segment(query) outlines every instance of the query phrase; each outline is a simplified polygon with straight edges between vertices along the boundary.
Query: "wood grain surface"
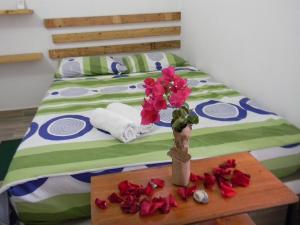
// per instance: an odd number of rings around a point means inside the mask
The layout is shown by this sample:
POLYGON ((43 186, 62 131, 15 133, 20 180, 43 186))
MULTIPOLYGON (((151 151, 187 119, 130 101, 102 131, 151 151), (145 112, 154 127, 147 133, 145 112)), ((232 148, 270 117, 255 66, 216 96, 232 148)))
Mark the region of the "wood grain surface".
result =
POLYGON ((151 51, 169 49, 180 48, 180 43, 182 43, 178 40, 173 41, 151 42, 147 43, 127 44, 117 45, 99 46, 89 47, 75 48, 61 49, 57 49, 49 50, 49 54, 50 58, 55 59, 70 57, 88 56, 101 55, 109 54, 124 53, 144 52, 151 51))
POLYGON ((167 27, 149 28, 137 29, 119 30, 111 31, 89 32, 74 33, 60 34, 56 34, 52 35, 53 42, 56 43, 62 43, 85 42, 90 41, 107 40, 120 39, 137 38, 146 37, 163 36, 176 35, 180 35, 181 30, 179 26, 175 27, 167 27))
POLYGON ((120 24, 137 23, 153 22, 172 21, 179 21, 181 18, 181 12, 167 12, 163 13, 156 13, 140 14, 122 15, 104 16, 82 17, 60 18, 50 18, 44 20, 44 26, 47 28, 55 28, 70 27, 83 26, 106 25, 120 24))
POLYGON ((298 197, 260 163, 248 153, 241 153, 230 155, 200 160, 191 161, 191 170, 199 175, 210 170, 228 159, 236 159, 238 166, 237 168, 247 173, 251 174, 251 185, 247 188, 236 188, 237 194, 235 197, 228 199, 221 197, 218 187, 208 192, 210 200, 209 205, 199 205, 191 199, 185 202, 178 198, 175 187, 171 184, 171 167, 167 166, 159 168, 147 169, 135 171, 92 177, 91 192, 91 206, 92 224, 95 225, 105 224, 109 225, 116 224, 144 224, 151 225, 158 224, 162 225, 167 224, 191 224, 244 213, 294 203, 298 201, 298 197), (121 212, 119 205, 115 204, 110 204, 109 208, 105 210, 97 209, 94 204, 95 198, 105 199, 113 192, 117 192, 117 184, 125 179, 135 183, 146 185, 151 178, 163 178, 166 182, 164 189, 156 191, 155 196, 166 196, 170 193, 176 196, 179 207, 164 215, 159 214, 149 217, 141 217, 137 214, 133 215, 127 215, 121 212))

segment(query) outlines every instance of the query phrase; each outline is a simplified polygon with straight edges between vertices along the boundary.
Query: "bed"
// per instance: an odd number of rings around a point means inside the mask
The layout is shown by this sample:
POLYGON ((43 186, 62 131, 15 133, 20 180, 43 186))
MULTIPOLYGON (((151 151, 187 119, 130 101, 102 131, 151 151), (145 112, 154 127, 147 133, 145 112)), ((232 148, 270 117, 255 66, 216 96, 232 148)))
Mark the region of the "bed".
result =
MULTIPOLYGON (((1 191, 8 191, 11 201, 22 220, 29 224, 56 224, 71 219, 88 218, 90 213, 89 198, 89 185, 91 176, 165 165, 170 163, 170 159, 166 154, 172 143, 172 136, 170 126, 172 111, 171 107, 161 112, 161 121, 156 124, 152 132, 128 144, 123 144, 113 138, 105 131, 93 128, 89 121, 90 114, 96 107, 104 107, 111 102, 121 102, 134 106, 139 109, 144 96, 143 80, 148 76, 155 77, 160 76, 160 72, 150 72, 146 73, 137 73, 119 76, 114 75, 56 79, 45 96, 30 127, 13 160, 1 191)), ((193 127, 193 132, 190 151, 193 159, 209 157, 243 151, 250 151, 277 175, 281 177, 289 175, 300 168, 300 146, 294 143, 300 143, 300 130, 274 113, 264 110, 251 100, 232 89, 216 81, 207 74, 189 66, 175 68, 177 73, 186 78, 193 90, 189 103, 199 117, 200 123, 193 127)))
MULTIPOLYGON (((78 59, 71 58, 63 59, 59 67, 58 73, 70 70, 62 76, 57 76, 43 99, 33 120, 10 166, 9 171, 0 189, 0 193, 7 192, 11 205, 25 224, 58 224, 70 220, 90 218, 90 177, 99 175, 152 167, 169 165, 171 160, 166 153, 172 145, 171 118, 173 109, 169 108, 161 112, 161 120, 155 124, 152 132, 144 135, 132 142, 124 144, 113 138, 107 131, 94 128, 89 119, 93 110, 99 107, 105 108, 110 102, 121 102, 135 107, 140 110, 144 95, 143 80, 148 77, 159 77, 166 61, 176 67, 176 73, 187 79, 189 85, 193 90, 188 102, 201 122, 193 127, 190 150, 193 159, 217 156, 236 152, 249 151, 279 177, 284 177, 294 173, 300 168, 300 130, 274 113, 263 109, 247 97, 217 81, 207 74, 185 63, 180 63, 180 58, 173 56, 158 59, 157 54, 149 53, 127 61, 132 63, 129 73, 119 73, 120 63, 125 62, 116 58, 109 66, 101 60, 95 60, 95 57, 83 60, 78 65, 78 59), (137 61, 146 57, 152 60, 153 68, 137 61), (85 68, 92 68, 93 64, 97 69, 105 67, 101 74, 85 68), (79 71, 86 76, 78 76, 79 71)), ((122 52, 147 51, 181 46, 179 41, 168 41, 144 44, 57 50, 50 50, 51 58, 59 58, 122 52)), ((164 20, 180 20, 180 12, 171 15, 167 14, 139 15, 141 22, 164 20)), ((73 26, 78 23, 78 18, 65 19, 47 20, 44 24, 57 28, 69 25, 73 26)), ((111 18, 111 22, 126 23, 129 17, 120 16, 111 18)), ((106 16, 104 20, 98 17, 91 20, 85 20, 99 23, 108 21, 106 16)))

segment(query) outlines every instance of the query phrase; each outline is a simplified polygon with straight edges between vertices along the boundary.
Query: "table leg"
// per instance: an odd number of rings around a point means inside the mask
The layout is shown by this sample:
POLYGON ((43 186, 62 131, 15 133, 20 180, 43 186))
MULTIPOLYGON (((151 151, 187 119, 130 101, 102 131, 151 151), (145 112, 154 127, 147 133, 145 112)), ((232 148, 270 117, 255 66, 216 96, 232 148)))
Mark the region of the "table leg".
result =
POLYGON ((292 204, 288 206, 286 222, 286 225, 300 225, 299 210, 299 205, 297 202, 296 204, 292 204))

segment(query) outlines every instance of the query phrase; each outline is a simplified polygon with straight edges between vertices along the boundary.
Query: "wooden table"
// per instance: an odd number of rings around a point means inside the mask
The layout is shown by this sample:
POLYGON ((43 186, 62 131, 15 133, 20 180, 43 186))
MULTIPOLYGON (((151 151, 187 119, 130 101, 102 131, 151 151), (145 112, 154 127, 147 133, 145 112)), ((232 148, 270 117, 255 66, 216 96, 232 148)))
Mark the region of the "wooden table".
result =
POLYGON ((153 225, 176 224, 188 224, 211 220, 218 218, 245 213, 278 206, 294 204, 298 202, 298 197, 290 190, 278 179, 253 157, 248 153, 241 153, 224 156, 200 160, 191 161, 191 171, 197 174, 202 174, 208 171, 229 159, 237 159, 237 168, 251 175, 251 183, 249 187, 245 188, 236 188, 237 194, 234 198, 226 199, 221 196, 218 188, 208 191, 210 202, 206 205, 201 205, 194 202, 192 198, 185 202, 179 198, 176 192, 177 188, 171 184, 171 167, 167 166, 155 168, 93 177, 91 184, 91 216, 93 225, 112 224, 116 225, 141 224, 153 225), (118 204, 110 204, 108 209, 103 210, 96 208, 94 203, 95 198, 106 199, 113 192, 118 192, 117 184, 124 180, 139 184, 146 185, 151 178, 159 178, 164 179, 166 184, 164 188, 156 191, 154 196, 167 196, 170 192, 177 198, 178 208, 172 209, 169 214, 158 214, 148 217, 140 217, 139 214, 131 215, 122 213, 118 204))

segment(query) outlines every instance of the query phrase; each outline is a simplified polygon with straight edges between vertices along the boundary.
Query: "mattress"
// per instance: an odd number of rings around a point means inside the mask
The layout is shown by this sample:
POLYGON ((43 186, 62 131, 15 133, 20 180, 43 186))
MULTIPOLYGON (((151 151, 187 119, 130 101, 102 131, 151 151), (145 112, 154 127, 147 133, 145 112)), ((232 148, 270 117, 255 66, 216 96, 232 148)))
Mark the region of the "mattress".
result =
MULTIPOLYGON (((166 153, 172 145, 171 118, 173 109, 169 108, 161 112, 161 119, 155 126, 153 131, 128 144, 123 144, 116 140, 106 131, 93 128, 89 121, 89 117, 95 108, 103 107, 112 102, 122 102, 133 106, 140 110, 144 95, 143 80, 148 77, 160 77, 160 72, 111 76, 99 76, 75 78, 65 78, 55 80, 43 100, 13 160, 0 192, 8 191, 11 201, 21 220, 29 224, 54 224, 73 219, 88 218, 90 214, 89 196, 91 176, 166 165, 171 163, 166 153)), ((253 101, 234 90, 216 81, 208 75, 191 67, 178 67, 177 73, 186 78, 193 91, 189 99, 189 105, 199 117, 200 123, 194 126, 190 146, 190 152, 193 159, 197 159, 238 152, 249 151, 280 177, 287 176, 300 168, 300 137, 300 130, 274 113, 261 108, 253 101)))

